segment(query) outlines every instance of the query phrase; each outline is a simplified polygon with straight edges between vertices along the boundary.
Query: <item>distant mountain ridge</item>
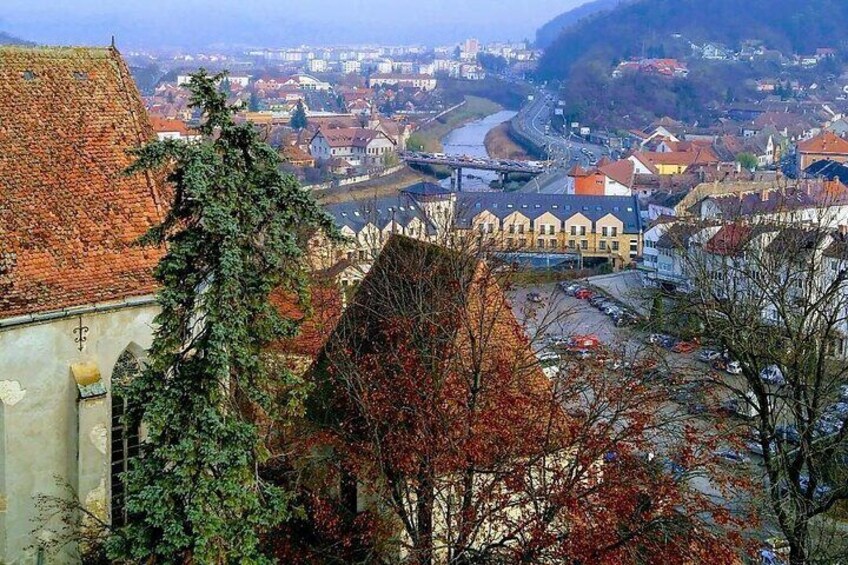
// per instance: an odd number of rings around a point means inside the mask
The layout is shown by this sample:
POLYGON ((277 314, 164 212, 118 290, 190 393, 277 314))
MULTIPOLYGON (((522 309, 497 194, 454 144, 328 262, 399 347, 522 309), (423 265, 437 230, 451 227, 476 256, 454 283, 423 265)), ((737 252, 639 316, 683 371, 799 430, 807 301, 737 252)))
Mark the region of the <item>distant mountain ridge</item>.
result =
POLYGON ((34 46, 35 43, 28 41, 22 39, 11 35, 7 33, 0 31, 0 45, 13 45, 30 46, 34 46))
POLYGON ((624 0, 593 0, 575 8, 556 17, 541 27, 536 33, 536 47, 544 49, 553 43, 565 29, 575 24, 579 21, 583 19, 613 8, 624 0))
POLYGON ((816 48, 831 47, 843 50, 847 47, 845 30, 848 26, 848 2, 840 0, 637 0, 623 3, 595 17, 585 18, 566 28, 547 49, 540 63, 539 74, 546 79, 566 77, 574 65, 580 63, 609 64, 652 47, 659 48, 674 35, 696 43, 705 41, 721 43, 733 48, 744 40, 755 39, 764 41, 767 47, 780 50, 786 54, 815 52, 816 48))

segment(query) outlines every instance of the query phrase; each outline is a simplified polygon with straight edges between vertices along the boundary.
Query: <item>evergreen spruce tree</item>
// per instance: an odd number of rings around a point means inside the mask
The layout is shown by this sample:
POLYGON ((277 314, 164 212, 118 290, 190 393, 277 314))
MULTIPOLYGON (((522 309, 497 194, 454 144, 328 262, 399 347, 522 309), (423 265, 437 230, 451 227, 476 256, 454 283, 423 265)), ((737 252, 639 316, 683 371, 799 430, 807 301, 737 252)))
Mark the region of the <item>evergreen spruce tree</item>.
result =
POLYGON ((296 130, 302 130, 308 125, 308 121, 305 109, 302 100, 299 100, 297 104, 296 108, 291 118, 291 127, 296 130))
POLYGON ((269 293, 278 287, 303 292, 304 233, 317 230, 333 235, 332 221, 293 177, 280 173, 278 154, 260 140, 252 126, 233 124, 233 110, 215 84, 222 76, 208 76, 203 70, 190 80, 191 105, 203 111, 202 142, 153 141, 136 152, 137 161, 128 172, 167 173, 174 198, 165 220, 146 235, 141 243, 159 246, 167 251, 154 274, 160 285, 158 300, 161 308, 147 366, 139 377, 114 389, 128 403, 127 425, 142 425, 147 437, 136 460, 122 477, 126 487, 126 525, 116 527, 106 546, 111 559, 122 562, 155 563, 262 563, 261 536, 264 530, 286 520, 293 511, 289 493, 264 481, 258 472, 267 453, 248 412, 270 409, 268 399, 261 393, 269 379, 259 357, 267 341, 295 335, 296 323, 283 318, 269 302, 269 293))

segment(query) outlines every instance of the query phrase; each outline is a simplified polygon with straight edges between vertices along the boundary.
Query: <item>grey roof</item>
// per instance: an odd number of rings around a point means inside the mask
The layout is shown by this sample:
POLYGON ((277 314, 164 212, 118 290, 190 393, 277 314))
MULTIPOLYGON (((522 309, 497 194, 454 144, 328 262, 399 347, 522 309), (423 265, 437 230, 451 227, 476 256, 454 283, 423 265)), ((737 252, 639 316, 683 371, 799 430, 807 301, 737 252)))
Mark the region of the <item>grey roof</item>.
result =
POLYGON ((416 196, 446 196, 454 192, 437 184, 428 182, 419 182, 403 189, 403 192, 415 197, 416 196))
POLYGON ((347 226, 357 233, 370 222, 380 229, 385 229, 394 220, 398 225, 407 226, 413 219, 418 218, 426 225, 428 230, 432 230, 436 227, 431 223, 415 201, 404 195, 396 195, 380 198, 327 205, 324 209, 335 218, 336 224, 340 227, 347 226))
POLYGON ((522 193, 484 192, 480 193, 457 193, 457 221, 461 227, 468 227, 475 216, 485 210, 502 220, 513 213, 518 212, 533 220, 549 212, 562 221, 566 221, 576 214, 582 214, 593 222, 611 213, 624 223, 624 233, 640 233, 642 229, 639 206, 635 196, 598 196, 522 193))

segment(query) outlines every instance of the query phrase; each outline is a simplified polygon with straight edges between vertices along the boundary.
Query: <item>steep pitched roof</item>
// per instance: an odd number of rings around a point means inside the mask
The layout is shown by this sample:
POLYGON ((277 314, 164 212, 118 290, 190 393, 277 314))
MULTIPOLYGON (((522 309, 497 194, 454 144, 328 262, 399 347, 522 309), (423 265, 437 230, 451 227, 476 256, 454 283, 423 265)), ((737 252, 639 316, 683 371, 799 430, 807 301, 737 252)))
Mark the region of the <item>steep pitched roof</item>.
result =
POLYGON ((842 155, 848 155, 848 140, 842 139, 830 131, 826 131, 821 134, 809 140, 799 143, 797 149, 799 153, 823 154, 842 155))
POLYGON ((632 161, 624 159, 604 165, 599 167, 599 171, 611 179, 624 186, 628 187, 632 187, 634 179, 635 165, 632 161))
POLYGON ((134 160, 126 151, 155 137, 127 67, 115 49, 1 47, 0 52, 0 319, 149 294, 155 289, 152 273, 161 253, 133 246, 133 242, 161 219, 163 201, 156 180, 143 175, 126 176, 122 173, 134 160))

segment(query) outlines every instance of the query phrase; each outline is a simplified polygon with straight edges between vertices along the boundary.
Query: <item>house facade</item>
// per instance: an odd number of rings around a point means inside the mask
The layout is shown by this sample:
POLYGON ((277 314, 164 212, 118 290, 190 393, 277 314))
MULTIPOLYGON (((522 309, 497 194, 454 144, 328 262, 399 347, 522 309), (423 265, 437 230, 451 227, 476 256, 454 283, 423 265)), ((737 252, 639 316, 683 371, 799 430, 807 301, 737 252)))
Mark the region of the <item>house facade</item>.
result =
POLYGON ((396 143, 381 131, 362 128, 337 128, 333 129, 320 130, 314 135, 309 144, 310 155, 321 162, 337 159, 345 160, 354 166, 371 166, 384 164, 388 155, 396 152, 396 143))

